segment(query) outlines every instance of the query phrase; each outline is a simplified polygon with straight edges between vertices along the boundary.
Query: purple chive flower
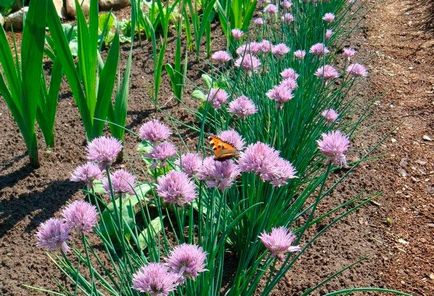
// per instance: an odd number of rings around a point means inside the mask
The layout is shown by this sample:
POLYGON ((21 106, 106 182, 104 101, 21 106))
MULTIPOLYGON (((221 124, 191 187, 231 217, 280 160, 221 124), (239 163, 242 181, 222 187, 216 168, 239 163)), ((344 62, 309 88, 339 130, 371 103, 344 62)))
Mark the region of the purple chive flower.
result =
POLYGON ((169 270, 179 275, 183 278, 193 279, 197 277, 199 273, 205 271, 205 266, 206 254, 200 246, 189 244, 182 244, 175 247, 171 252, 169 256, 166 260, 166 266, 168 266, 169 270))
POLYGON ((322 19, 326 22, 329 23, 333 22, 335 19, 335 15, 332 13, 326 13, 323 17, 322 19))
MULTIPOLYGON (((113 192, 116 193, 125 193, 134 194, 134 190, 135 184, 136 179, 134 175, 123 169, 119 169, 110 174, 110 179, 112 187, 113 192)), ((104 178, 103 181, 103 186, 104 190, 108 193, 110 193, 110 186, 108 178, 104 178)))
POLYGON ((241 96, 229 103, 229 107, 228 112, 229 112, 241 118, 245 118, 256 113, 257 109, 253 101, 248 98, 249 97, 243 96, 241 96))
POLYGON ((65 223, 61 219, 51 218, 40 225, 36 234, 38 247, 40 247, 50 251, 60 250, 65 253, 69 251, 69 247, 66 243, 69 238, 69 230, 65 223))
POLYGON ((239 151, 243 150, 245 143, 241 136, 240 137, 239 133, 232 129, 230 130, 224 131, 219 133, 218 136, 220 139, 232 145, 239 151))
POLYGON ((284 227, 279 227, 277 228, 273 228, 270 233, 263 232, 259 237, 261 241, 264 245, 271 253, 275 257, 276 257, 280 260, 284 260, 286 253, 291 252, 298 252, 302 249, 298 246, 292 246, 296 238, 294 234, 284 227))
POLYGON ((333 33, 333 30, 329 29, 327 29, 325 35, 325 39, 328 40, 332 37, 333 33))
POLYGON ((352 48, 343 48, 343 53, 341 54, 345 57, 349 58, 353 57, 356 53, 356 50, 352 48))
POLYGON ((231 60, 232 58, 231 56, 228 52, 224 51, 216 51, 218 52, 213 53, 211 57, 212 61, 216 63, 225 63, 231 60))
POLYGON ((248 42, 250 43, 246 43, 237 48, 236 52, 239 56, 243 56, 249 53, 252 54, 257 54, 261 52, 262 52, 262 44, 257 42, 248 42))
POLYGON ((328 157, 330 161, 336 165, 341 166, 347 166, 345 153, 348 151, 350 144, 349 138, 340 131, 333 131, 331 132, 322 134, 322 139, 317 141, 319 149, 324 155, 328 157))
POLYGON ((204 160, 200 170, 199 169, 198 177, 200 180, 205 181, 209 188, 217 188, 223 190, 230 187, 240 173, 238 167, 233 160, 218 161, 213 159, 212 157, 208 157, 204 159, 204 160))
POLYGON ((289 179, 296 178, 296 172, 293 166, 287 161, 280 157, 279 152, 272 148, 266 144, 259 142, 249 145, 239 159, 238 165, 241 172, 252 172, 258 174, 263 181, 270 182, 276 186, 284 185, 289 179))
POLYGON ((329 79, 334 79, 339 77, 339 73, 338 72, 333 66, 329 65, 325 65, 317 69, 315 73, 315 76, 328 80, 329 79))
POLYGON ((284 85, 280 84, 280 85, 275 86, 270 90, 266 93, 266 96, 272 100, 277 101, 278 105, 282 105, 283 103, 287 102, 293 98, 292 90, 288 88, 284 85))
POLYGON ((262 26, 264 24, 264 20, 262 18, 258 17, 259 18, 255 18, 253 21, 254 24, 258 26, 262 26))
POLYGON ((172 133, 169 127, 159 121, 155 119, 147 122, 142 125, 139 130, 139 135, 142 140, 145 140, 154 143, 167 140, 171 134, 172 133))
POLYGON ((326 121, 330 123, 336 121, 339 115, 334 109, 327 109, 323 111, 322 111, 321 115, 325 118, 326 121))
POLYGON ((291 78, 286 78, 288 79, 284 79, 279 85, 285 88, 287 88, 292 91, 296 89, 298 85, 297 84, 296 80, 295 80, 291 78))
POLYGON ((87 158, 89 161, 97 163, 101 167, 105 167, 111 165, 116 159, 118 155, 122 150, 122 146, 121 142, 114 138, 110 137, 101 136, 101 137, 96 138, 90 142, 87 146, 87 158))
POLYGON ((293 22, 294 20, 294 16, 290 13, 285 13, 282 18, 282 21, 285 23, 289 24, 293 22))
POLYGON ((366 77, 368 74, 366 69, 363 65, 356 63, 353 64, 351 64, 346 68, 347 73, 355 77, 366 77))
POLYGON ((86 183, 87 186, 91 187, 94 180, 102 178, 102 173, 99 167, 96 165, 92 163, 89 162, 85 164, 77 167, 71 175, 70 180, 74 182, 82 182, 86 183))
POLYGON ((296 81, 299 76, 294 69, 290 68, 286 68, 288 69, 283 70, 280 74, 282 78, 286 79, 290 78, 296 81))
POLYGON ((235 40, 240 40, 244 34, 244 32, 242 30, 238 29, 232 29, 231 32, 232 35, 235 40))
POLYGON ((180 167, 182 171, 186 173, 189 177, 196 175, 202 163, 202 160, 198 153, 187 153, 187 154, 180 155, 182 156, 176 161, 176 165, 180 167))
POLYGON ((187 174, 183 172, 171 171, 165 175, 158 178, 157 190, 158 196, 164 199, 165 202, 182 206, 193 201, 196 197, 195 185, 189 178, 187 174))
POLYGON ((278 57, 282 57, 287 54, 290 50, 288 46, 287 46, 283 43, 279 43, 281 44, 274 45, 271 50, 272 54, 278 57))
POLYGON ((216 88, 212 88, 209 93, 208 98, 208 102, 210 102, 215 109, 217 109, 221 108, 222 105, 225 104, 229 97, 225 90, 216 88))
POLYGON ((259 43, 258 44, 260 48, 260 52, 264 53, 268 53, 268 52, 272 51, 273 47, 273 44, 268 40, 264 39, 259 43))
POLYGON ((316 43, 318 44, 314 44, 310 49, 309 52, 315 55, 320 56, 328 54, 330 52, 327 48, 323 43, 316 43))
POLYGON ((286 9, 288 9, 292 7, 292 2, 287 0, 284 0, 282 3, 282 7, 286 9))
POLYGON ((98 220, 98 215, 96 207, 89 203, 84 201, 74 201, 65 208, 62 212, 62 216, 64 219, 66 226, 70 229, 74 229, 82 233, 87 233, 91 232, 93 228, 96 224, 98 220))
POLYGON ((268 14, 273 15, 277 14, 278 10, 277 6, 273 4, 269 4, 264 8, 264 12, 268 14))
POLYGON ((292 164, 288 161, 282 158, 278 158, 273 164, 274 165, 269 167, 269 182, 273 185, 277 187, 281 186, 286 185, 288 180, 296 178, 296 171, 292 164))
POLYGON ((235 61, 235 65, 236 67, 240 67, 247 71, 252 72, 254 72, 258 70, 261 65, 261 63, 258 58, 250 54, 244 54, 246 55, 240 57, 235 61))
POLYGON ((133 276, 132 281, 132 288, 138 291, 143 293, 147 293, 152 296, 167 296, 171 292, 175 290, 179 282, 179 275, 174 273, 170 272, 166 266, 160 263, 150 263, 145 266, 140 268, 133 276))
POLYGON ((152 149, 146 156, 153 159, 154 160, 164 162, 168 159, 176 155, 176 149, 175 145, 171 143, 166 141, 156 145, 152 149))
POLYGON ((296 50, 294 53, 294 57, 297 59, 301 60, 304 59, 305 55, 306 55, 306 51, 304 50, 296 50))

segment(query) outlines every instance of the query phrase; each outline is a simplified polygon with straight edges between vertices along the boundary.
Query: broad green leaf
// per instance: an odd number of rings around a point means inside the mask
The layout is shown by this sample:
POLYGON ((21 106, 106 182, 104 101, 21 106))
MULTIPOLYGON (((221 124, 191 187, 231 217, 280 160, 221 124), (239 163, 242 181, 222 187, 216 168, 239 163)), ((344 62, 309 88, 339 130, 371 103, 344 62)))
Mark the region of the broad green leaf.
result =
POLYGON ((164 216, 161 217, 163 218, 158 217, 153 219, 148 226, 148 227, 139 233, 137 242, 140 249, 143 250, 148 247, 148 242, 154 240, 156 236, 160 233, 163 227, 162 222, 163 219, 164 221, 164 216))

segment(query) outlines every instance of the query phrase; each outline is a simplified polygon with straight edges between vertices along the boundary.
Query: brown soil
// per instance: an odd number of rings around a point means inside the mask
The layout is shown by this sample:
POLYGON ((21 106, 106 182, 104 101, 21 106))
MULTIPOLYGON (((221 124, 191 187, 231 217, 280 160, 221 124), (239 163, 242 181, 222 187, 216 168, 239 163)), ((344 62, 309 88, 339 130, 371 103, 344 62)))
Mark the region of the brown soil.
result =
MULTIPOLYGON (((358 60, 370 67, 370 78, 353 91, 366 104, 374 98, 376 107, 370 120, 364 124, 354 146, 356 151, 364 151, 388 133, 393 133, 380 147, 377 159, 361 166, 346 183, 340 186, 326 204, 336 204, 362 191, 369 193, 382 192, 381 198, 346 219, 318 241, 279 285, 272 295, 298 295, 332 273, 364 256, 369 258, 321 288, 318 294, 346 287, 373 286, 401 289, 416 295, 434 295, 434 246, 433 242, 434 218, 432 205, 434 164, 433 146, 434 132, 434 86, 433 59, 434 39, 432 34, 433 10, 429 1, 372 0, 367 6, 369 10, 359 29, 348 44, 359 48, 358 60)), ((84 135, 77 110, 65 85, 59 103, 56 125, 56 148, 51 152, 40 146, 41 167, 35 170, 29 168, 22 139, 3 101, 0 101, 1 128, 0 153, 0 295, 37 295, 22 286, 23 284, 45 287, 54 287, 53 278, 60 278, 60 273, 48 260, 46 254, 35 246, 34 234, 38 224, 55 215, 70 200, 81 198, 80 187, 68 181, 70 172, 84 160, 84 135)), ((190 120, 187 110, 176 105, 165 77, 159 98, 164 109, 155 113, 150 97, 152 78, 152 63, 149 47, 135 46, 127 126, 133 130, 151 117, 166 118, 168 113, 182 120, 190 120)), ((134 152, 137 139, 128 135, 126 139, 125 164, 128 168, 139 168, 140 161, 134 152)), ((189 72, 189 91, 196 85, 203 69, 200 63, 193 63, 189 72)), ((195 102, 186 96, 186 106, 196 106, 195 102)), ((127 56, 128 46, 124 47, 123 57, 127 56)))

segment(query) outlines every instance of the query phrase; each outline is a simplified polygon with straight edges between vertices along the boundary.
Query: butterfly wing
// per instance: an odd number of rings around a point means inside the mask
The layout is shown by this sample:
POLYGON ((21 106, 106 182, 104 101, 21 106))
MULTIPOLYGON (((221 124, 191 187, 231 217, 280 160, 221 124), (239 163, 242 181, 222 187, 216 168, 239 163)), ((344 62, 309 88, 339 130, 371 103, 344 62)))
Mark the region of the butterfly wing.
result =
POLYGON ((215 136, 210 136, 209 138, 209 142, 212 146, 212 148, 214 152, 214 159, 220 161, 222 161, 233 158, 238 157, 238 150, 232 145, 220 139, 219 137, 215 136))

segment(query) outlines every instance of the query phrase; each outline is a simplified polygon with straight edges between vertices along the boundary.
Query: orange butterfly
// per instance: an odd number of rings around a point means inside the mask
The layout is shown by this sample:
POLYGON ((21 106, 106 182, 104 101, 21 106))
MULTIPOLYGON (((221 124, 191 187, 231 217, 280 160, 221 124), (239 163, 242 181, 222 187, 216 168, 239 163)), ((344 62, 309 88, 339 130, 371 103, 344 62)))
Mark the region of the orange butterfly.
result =
POLYGON ((233 145, 222 140, 218 137, 214 135, 212 135, 208 137, 209 142, 212 146, 212 148, 214 152, 214 159, 218 161, 222 161, 227 160, 232 158, 236 158, 240 155, 238 151, 233 145))

